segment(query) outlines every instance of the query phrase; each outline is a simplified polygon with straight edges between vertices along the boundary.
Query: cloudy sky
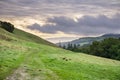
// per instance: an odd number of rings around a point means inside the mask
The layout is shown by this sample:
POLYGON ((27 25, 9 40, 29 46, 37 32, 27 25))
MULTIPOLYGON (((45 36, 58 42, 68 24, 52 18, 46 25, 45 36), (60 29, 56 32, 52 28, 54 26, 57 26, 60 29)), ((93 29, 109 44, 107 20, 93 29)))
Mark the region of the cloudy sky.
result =
POLYGON ((17 28, 30 32, 55 43, 55 42, 71 40, 81 37, 92 36, 96 36, 101 35, 107 33, 120 33, 120 0, 0 0, 0 20, 4 21, 8 21, 14 24, 16 28, 17 28))

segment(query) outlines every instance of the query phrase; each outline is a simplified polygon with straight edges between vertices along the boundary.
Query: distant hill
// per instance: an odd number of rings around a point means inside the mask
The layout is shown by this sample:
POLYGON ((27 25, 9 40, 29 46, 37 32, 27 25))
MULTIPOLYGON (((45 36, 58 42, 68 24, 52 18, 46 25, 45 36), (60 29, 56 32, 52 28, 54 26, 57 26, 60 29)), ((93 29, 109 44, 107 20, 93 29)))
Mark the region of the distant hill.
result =
POLYGON ((114 34, 110 33, 112 34, 105 34, 101 36, 95 37, 87 37, 81 38, 68 42, 57 43, 58 47, 59 45, 64 46, 65 45, 66 46, 70 43, 71 44, 75 44, 81 46, 79 47, 92 44, 92 42, 96 41, 100 41, 106 38, 120 38, 120 34, 114 34))
POLYGON ((109 37, 116 38, 120 38, 120 34, 114 34, 110 33, 112 34, 105 34, 100 37, 111 38, 109 37))

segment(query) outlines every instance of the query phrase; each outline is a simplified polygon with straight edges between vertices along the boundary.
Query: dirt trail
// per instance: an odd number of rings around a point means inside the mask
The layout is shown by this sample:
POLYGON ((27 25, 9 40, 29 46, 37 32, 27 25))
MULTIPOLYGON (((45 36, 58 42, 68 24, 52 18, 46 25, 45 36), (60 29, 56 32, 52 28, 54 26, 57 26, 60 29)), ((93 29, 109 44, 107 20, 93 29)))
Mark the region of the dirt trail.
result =
MULTIPOLYGON (((32 67, 29 65, 31 63, 31 59, 27 59, 27 60, 20 65, 21 66, 17 68, 19 69, 17 69, 12 73, 14 74, 12 74, 5 79, 6 80, 61 80, 57 74, 51 70, 45 67, 44 63, 40 60, 37 62, 41 63, 39 64, 40 66, 36 68, 31 68, 35 66, 33 64, 32 67)), ((35 58, 32 59, 33 61, 34 59, 35 58)), ((38 65, 37 63, 36 65, 38 65)))
MULTIPOLYGON (((20 67, 13 72, 13 74, 12 74, 5 79, 6 80, 62 80, 58 78, 60 77, 55 73, 49 69, 45 69, 43 70, 43 74, 37 76, 33 76, 28 73, 27 72, 27 68, 23 66, 20 67), (46 76, 46 74, 47 74, 47 75, 46 76), (47 76, 48 75, 50 76, 47 76)), ((33 72, 33 74, 34 74, 34 73, 33 72)), ((36 73, 35 72, 35 74, 36 74, 36 73)))
POLYGON ((46 67, 42 61, 39 56, 40 52, 41 51, 35 50, 32 52, 31 52, 26 55, 25 56, 23 63, 20 65, 21 66, 17 68, 13 73, 14 74, 12 74, 5 79, 6 80, 60 80, 58 75, 54 72, 46 67))
POLYGON ((25 68, 23 67, 19 67, 18 69, 14 71, 14 73, 7 77, 5 80, 30 80, 30 75, 27 73, 25 68))

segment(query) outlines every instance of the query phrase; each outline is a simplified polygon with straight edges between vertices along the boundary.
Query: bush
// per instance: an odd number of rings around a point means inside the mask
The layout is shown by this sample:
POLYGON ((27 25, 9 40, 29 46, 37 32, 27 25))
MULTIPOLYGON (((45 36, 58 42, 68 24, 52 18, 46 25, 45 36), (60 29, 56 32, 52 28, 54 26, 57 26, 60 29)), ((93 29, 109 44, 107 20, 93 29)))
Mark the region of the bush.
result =
POLYGON ((14 30, 14 25, 12 25, 12 24, 8 22, 4 22, 0 21, 0 27, 12 33, 14 30))

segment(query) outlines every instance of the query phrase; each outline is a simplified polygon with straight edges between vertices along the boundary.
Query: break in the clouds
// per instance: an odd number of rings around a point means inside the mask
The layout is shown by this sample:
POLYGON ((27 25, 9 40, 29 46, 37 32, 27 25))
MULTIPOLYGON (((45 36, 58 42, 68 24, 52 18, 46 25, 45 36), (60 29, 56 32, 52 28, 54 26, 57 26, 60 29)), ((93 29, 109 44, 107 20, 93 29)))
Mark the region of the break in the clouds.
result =
POLYGON ((48 23, 54 23, 52 24, 48 24, 41 26, 38 24, 36 24, 36 23, 28 27, 30 29, 35 30, 39 30, 40 32, 49 33, 57 33, 59 31, 69 34, 75 34, 90 35, 98 34, 111 33, 119 33, 120 31, 120 14, 117 14, 111 17, 112 18, 107 17, 104 15, 100 15, 96 17, 92 16, 84 16, 75 20, 70 18, 64 17, 58 17, 50 18, 48 19, 48 23))
POLYGON ((120 32, 120 24, 119 26, 120 20, 120 0, 0 0, 0 20, 3 20, 8 21, 14 24, 15 26, 16 27, 33 33, 44 38, 47 38, 47 35, 49 38, 60 37, 76 37, 92 35, 98 35, 106 33, 116 33, 120 32))

